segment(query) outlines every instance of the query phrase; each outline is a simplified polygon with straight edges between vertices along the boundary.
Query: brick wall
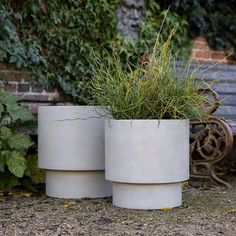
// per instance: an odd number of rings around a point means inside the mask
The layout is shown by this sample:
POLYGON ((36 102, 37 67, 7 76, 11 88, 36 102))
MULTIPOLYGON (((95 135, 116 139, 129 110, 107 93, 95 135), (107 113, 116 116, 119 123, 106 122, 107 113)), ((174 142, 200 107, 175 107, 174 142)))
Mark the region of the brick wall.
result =
POLYGON ((233 61, 228 58, 226 53, 223 51, 221 51, 211 50, 208 44, 206 39, 203 37, 198 37, 194 40, 192 50, 192 57, 194 61, 214 62, 218 62, 226 64, 236 64, 236 61, 233 61))
POLYGON ((64 104, 65 100, 63 98, 56 90, 50 91, 45 90, 43 87, 36 83, 35 79, 31 73, 26 71, 18 70, 13 66, 1 63, 0 66, 0 88, 11 91, 11 93, 20 97, 21 103, 31 109, 33 113, 37 113, 38 105, 47 105, 64 104))
MULTIPOLYGON (((38 105, 61 104, 66 104, 65 100, 56 90, 50 91, 45 90, 44 88, 36 83, 36 81, 30 72, 19 70, 17 70, 14 66, 2 63, 0 63, 0 88, 4 88, 3 87, 6 81, 8 85, 7 88, 14 94, 20 97, 23 105, 25 105, 31 109, 33 113, 37 113, 37 109, 38 105)), ((192 51, 192 57, 194 61, 213 62, 217 62, 231 64, 236 64, 236 61, 232 61, 229 59, 224 51, 219 51, 211 50, 205 38, 203 37, 197 37, 194 41, 192 51)))

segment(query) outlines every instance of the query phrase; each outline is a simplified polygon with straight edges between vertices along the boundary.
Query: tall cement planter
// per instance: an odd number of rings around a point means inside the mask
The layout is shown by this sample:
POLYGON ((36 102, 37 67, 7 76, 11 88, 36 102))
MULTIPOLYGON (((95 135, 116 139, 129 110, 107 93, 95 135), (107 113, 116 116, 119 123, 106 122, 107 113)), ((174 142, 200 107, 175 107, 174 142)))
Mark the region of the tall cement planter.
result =
POLYGON ((119 207, 138 209, 158 209, 181 206, 182 201, 182 189, 181 182, 189 179, 189 120, 107 120, 105 124, 105 161, 106 179, 113 182, 113 204, 119 207))
POLYGON ((95 108, 90 106, 40 106, 38 110, 38 137, 39 159, 38 163, 39 167, 46 170, 46 194, 49 196, 63 198, 81 198, 85 197, 92 198, 111 196, 112 192, 111 184, 105 180, 104 171, 105 160, 104 145, 104 119, 99 116, 95 108))

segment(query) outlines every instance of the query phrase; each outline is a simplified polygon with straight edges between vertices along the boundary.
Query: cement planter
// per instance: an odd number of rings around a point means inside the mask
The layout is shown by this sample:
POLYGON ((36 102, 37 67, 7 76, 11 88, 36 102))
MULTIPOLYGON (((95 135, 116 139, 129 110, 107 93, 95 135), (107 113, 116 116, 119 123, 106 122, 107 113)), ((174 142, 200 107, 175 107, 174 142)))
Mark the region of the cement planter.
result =
POLYGON ((104 119, 100 117, 94 107, 88 106, 40 106, 38 110, 38 137, 39 159, 38 163, 39 167, 46 170, 46 194, 49 196, 63 198, 81 198, 85 197, 92 198, 111 196, 112 192, 110 183, 105 180, 104 171, 104 159, 105 155, 104 150, 104 119))
POLYGON ((105 161, 106 179, 113 182, 113 204, 119 207, 138 209, 158 209, 181 206, 182 201, 182 189, 181 182, 189 179, 189 120, 107 120, 105 124, 105 161))

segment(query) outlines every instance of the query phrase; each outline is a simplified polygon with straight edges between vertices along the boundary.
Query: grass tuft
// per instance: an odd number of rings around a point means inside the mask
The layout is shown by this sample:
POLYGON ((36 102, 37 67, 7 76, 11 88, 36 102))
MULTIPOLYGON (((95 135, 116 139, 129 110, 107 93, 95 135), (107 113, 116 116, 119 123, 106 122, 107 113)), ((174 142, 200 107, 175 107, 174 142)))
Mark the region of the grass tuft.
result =
POLYGON ((198 119, 203 121, 207 119, 209 115, 206 109, 203 109, 203 104, 213 104, 211 98, 199 93, 199 89, 210 87, 203 81, 196 78, 197 69, 190 72, 190 62, 186 64, 185 68, 179 68, 176 63, 175 56, 171 52, 172 38, 175 32, 174 28, 165 42, 160 42, 160 37, 158 37, 151 54, 145 56, 138 66, 127 64, 123 65, 118 55, 109 55, 109 63, 105 63, 100 59, 95 57, 93 61, 94 68, 96 75, 92 80, 88 86, 91 92, 92 96, 90 100, 90 104, 108 107, 107 114, 115 119, 198 119))

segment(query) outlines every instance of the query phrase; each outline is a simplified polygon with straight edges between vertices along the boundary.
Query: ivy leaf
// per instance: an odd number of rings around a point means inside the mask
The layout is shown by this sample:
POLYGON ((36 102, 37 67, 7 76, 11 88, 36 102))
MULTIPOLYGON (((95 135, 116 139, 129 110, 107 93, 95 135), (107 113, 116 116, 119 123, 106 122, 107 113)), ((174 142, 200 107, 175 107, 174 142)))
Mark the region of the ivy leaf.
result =
POLYGON ((17 61, 17 57, 15 56, 11 56, 9 62, 12 63, 16 63, 17 61))
POLYGON ((2 60, 7 58, 7 56, 6 52, 5 52, 1 50, 0 51, 0 61, 2 61, 2 60))
POLYGON ((0 117, 1 119, 1 114, 4 110, 4 106, 0 103, 0 117))
POLYGON ((25 158, 20 152, 16 151, 12 151, 10 157, 6 159, 6 163, 8 167, 9 171, 17 177, 23 177, 25 169, 26 169, 26 162, 25 158))
POLYGON ((10 129, 6 127, 1 127, 0 130, 0 139, 5 140, 9 139, 12 135, 12 133, 10 129))
POLYGON ((8 139, 8 143, 11 148, 14 149, 20 150, 27 149, 34 144, 32 143, 34 142, 31 142, 29 137, 22 134, 16 134, 14 135, 13 135, 8 139))
POLYGON ((5 160, 10 157, 11 153, 11 151, 1 151, 1 157, 2 155, 5 159, 5 160))
POLYGON ((0 154, 0 171, 3 172, 4 172, 5 162, 5 157, 1 155, 1 152, 0 154))

